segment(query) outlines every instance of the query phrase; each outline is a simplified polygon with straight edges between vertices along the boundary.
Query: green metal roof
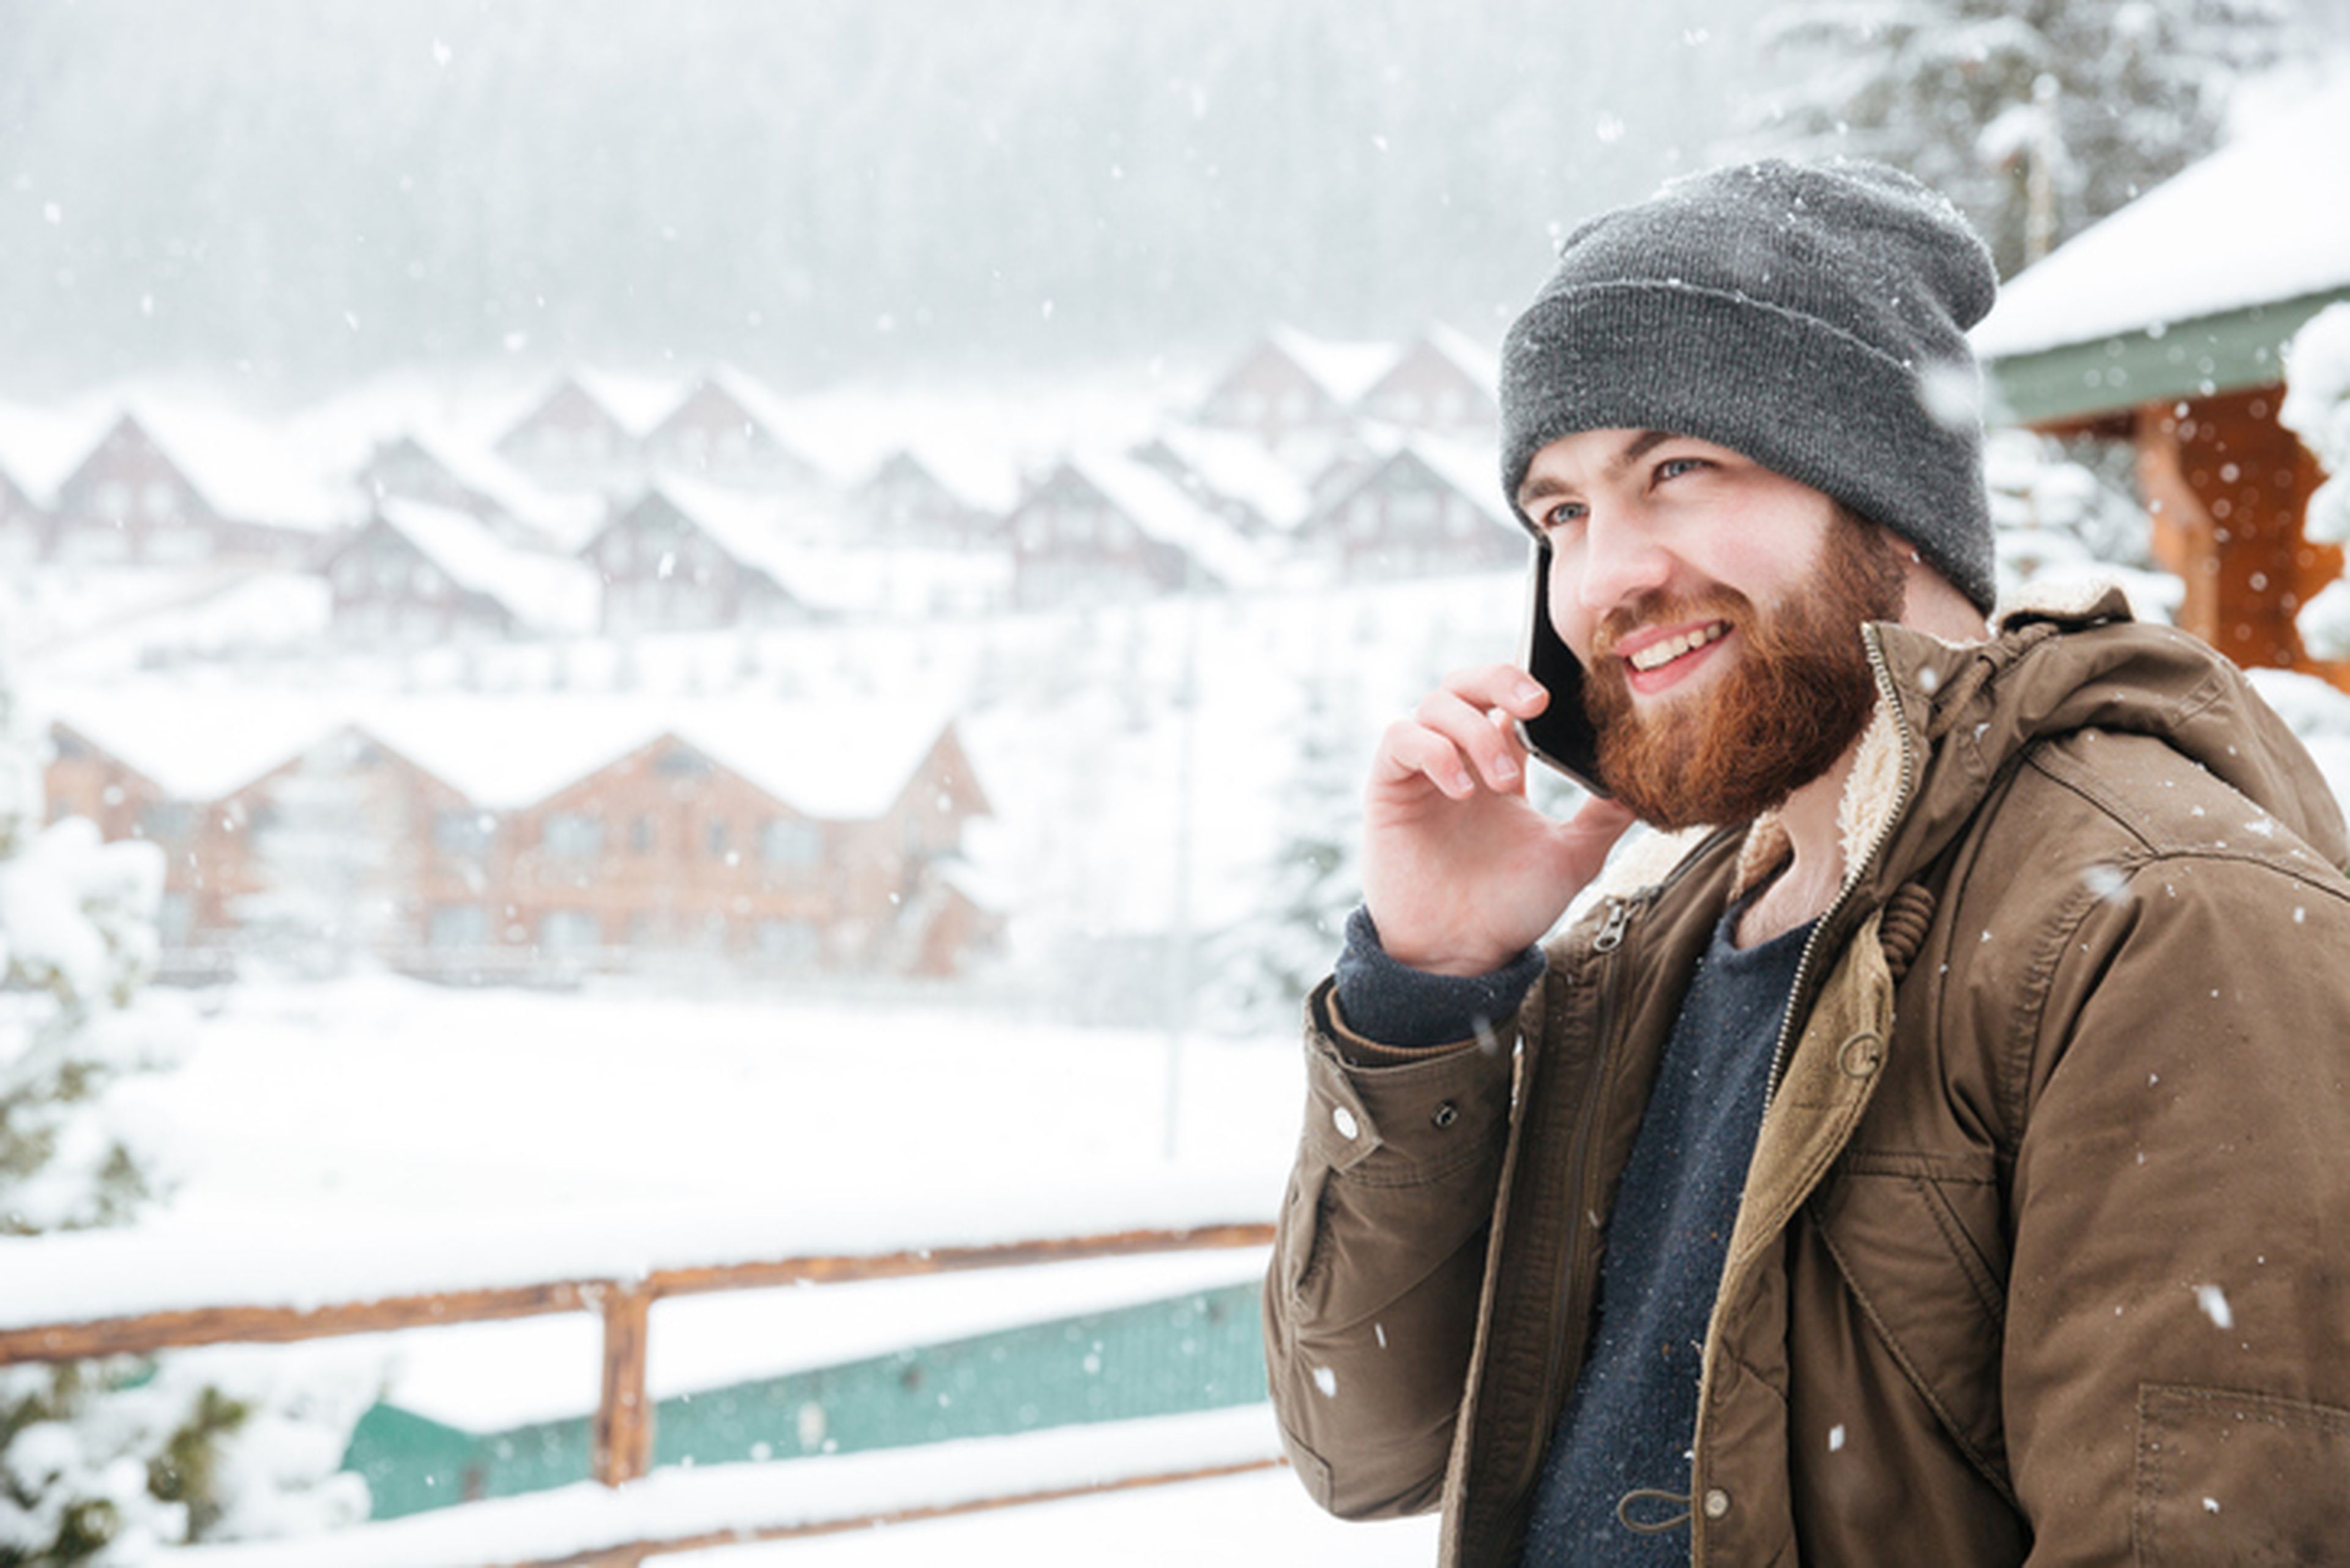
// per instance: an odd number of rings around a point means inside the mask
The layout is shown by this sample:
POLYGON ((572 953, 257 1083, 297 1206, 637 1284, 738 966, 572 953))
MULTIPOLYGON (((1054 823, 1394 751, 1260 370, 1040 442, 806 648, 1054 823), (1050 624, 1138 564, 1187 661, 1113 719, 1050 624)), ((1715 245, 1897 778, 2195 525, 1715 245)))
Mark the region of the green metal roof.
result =
POLYGON ((2150 401, 2203 397, 2282 381, 2282 349, 2302 326, 2328 305, 2350 299, 2350 285, 2290 299, 2235 309, 2197 318, 1984 361, 1993 423, 2033 424, 2087 418, 2128 410, 2150 401))

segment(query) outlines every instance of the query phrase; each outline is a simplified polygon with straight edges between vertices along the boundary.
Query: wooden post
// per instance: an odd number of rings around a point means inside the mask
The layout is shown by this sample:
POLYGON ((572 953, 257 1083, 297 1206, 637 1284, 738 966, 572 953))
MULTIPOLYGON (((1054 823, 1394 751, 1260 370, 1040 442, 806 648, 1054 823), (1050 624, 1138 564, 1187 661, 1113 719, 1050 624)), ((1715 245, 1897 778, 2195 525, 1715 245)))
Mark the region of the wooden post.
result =
POLYGON ((2308 659, 2294 622, 2300 607, 2343 570, 2341 548, 2304 539, 2300 525, 2308 498, 2323 478, 2307 452, 2273 419, 2280 389, 2271 387, 2147 407, 2137 419, 2137 441, 2140 490, 2156 508, 2154 554, 2187 584, 2178 623, 2244 666, 2314 670, 2338 679, 2338 674, 2308 659))
POLYGON ((595 1479, 608 1488, 647 1476, 651 1468, 653 1412, 647 1390, 647 1349, 651 1291, 642 1286, 614 1285, 602 1288, 600 1304, 604 1326, 602 1390, 594 1427, 593 1462, 595 1479))

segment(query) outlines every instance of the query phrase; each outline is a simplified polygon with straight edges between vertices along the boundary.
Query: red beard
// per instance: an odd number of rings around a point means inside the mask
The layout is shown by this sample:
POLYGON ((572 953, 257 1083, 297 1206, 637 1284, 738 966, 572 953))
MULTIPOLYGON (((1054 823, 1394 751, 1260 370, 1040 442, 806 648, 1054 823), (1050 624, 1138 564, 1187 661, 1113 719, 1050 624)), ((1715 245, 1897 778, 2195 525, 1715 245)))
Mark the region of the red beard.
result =
POLYGON ((1821 546, 1816 587, 1791 596, 1765 614, 1743 595, 1724 587, 1690 599, 1654 596, 1605 618, 1584 689, 1586 708, 1599 734, 1599 768, 1615 796, 1644 820, 1665 830, 1748 822, 1827 771, 1856 741, 1874 711, 1877 691, 1859 627, 1865 621, 1898 618, 1905 582, 1895 548, 1884 535, 1839 509, 1821 546), (1635 705, 1623 660, 1607 650, 1642 625, 1715 619, 1728 622, 1735 638, 1735 662, 1707 691, 1642 709, 1635 705))

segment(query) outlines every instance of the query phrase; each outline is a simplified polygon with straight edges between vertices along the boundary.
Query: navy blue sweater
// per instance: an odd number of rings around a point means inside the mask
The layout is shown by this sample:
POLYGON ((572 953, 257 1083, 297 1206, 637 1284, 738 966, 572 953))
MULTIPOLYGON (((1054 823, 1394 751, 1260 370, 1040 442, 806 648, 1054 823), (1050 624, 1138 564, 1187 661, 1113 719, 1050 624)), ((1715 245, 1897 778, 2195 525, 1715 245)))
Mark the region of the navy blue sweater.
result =
MULTIPOLYGON (((1742 904, 1725 914, 1684 998, 1617 1197, 1601 1265, 1596 1329, 1585 1366, 1550 1441, 1522 1562, 1529 1568, 1581 1563, 1687 1563, 1686 1524, 1644 1533, 1626 1528, 1617 1511, 1655 1523, 1686 1518, 1686 1501, 1627 1497, 1647 1490, 1687 1499, 1703 1342, 1762 1113, 1769 1067, 1809 925, 1743 951, 1730 940, 1742 904)), ((1507 1016, 1541 968, 1535 952, 1494 975, 1467 981, 1415 972, 1380 952, 1371 921, 1358 910, 1339 970, 1338 1006, 1348 1025, 1368 1039, 1401 1046, 1469 1037, 1487 1021, 1507 1016)))

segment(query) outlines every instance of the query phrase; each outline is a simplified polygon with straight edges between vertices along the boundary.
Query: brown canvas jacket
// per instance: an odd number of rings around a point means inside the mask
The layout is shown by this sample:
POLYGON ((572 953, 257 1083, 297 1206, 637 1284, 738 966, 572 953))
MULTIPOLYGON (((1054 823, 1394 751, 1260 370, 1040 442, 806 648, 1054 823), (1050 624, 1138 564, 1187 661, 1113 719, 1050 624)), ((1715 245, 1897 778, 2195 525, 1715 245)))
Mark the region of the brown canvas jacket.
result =
MULTIPOLYGON (((1708 1337, 1693 1470, 1693 1563, 2144 1563, 2350 1561, 2350 896, 2342 815, 2307 755, 2232 667, 2178 632, 2132 624, 2116 595, 2082 615, 2012 617, 1993 642, 1961 649, 1890 624, 1866 628, 1881 701, 1845 805, 1849 874, 1808 947, 1708 1337)), ((1744 835, 1715 834, 1659 877, 1604 898, 1560 942, 1516 1019, 1484 1040, 1419 1053, 1385 1050, 1347 1033, 1323 989, 1309 1006, 1309 1106, 1264 1294, 1273 1397, 1295 1469, 1321 1504, 1348 1518, 1444 1509, 1444 1563, 1513 1564, 1547 1438, 1580 1363, 1609 1206, 1690 971, 1732 892, 1770 870, 1784 843, 1767 820, 1744 835)))

